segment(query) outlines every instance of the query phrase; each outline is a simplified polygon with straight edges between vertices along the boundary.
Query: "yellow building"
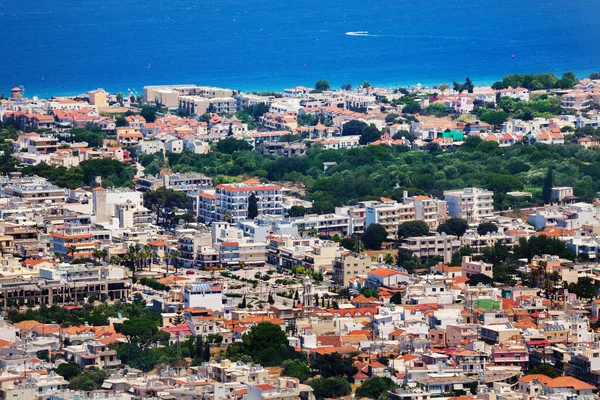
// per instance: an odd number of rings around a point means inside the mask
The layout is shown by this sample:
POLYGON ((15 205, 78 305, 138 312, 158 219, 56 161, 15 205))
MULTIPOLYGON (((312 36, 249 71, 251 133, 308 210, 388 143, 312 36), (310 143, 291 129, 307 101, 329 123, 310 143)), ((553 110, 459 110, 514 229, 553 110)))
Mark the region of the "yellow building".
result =
POLYGON ((95 105, 99 107, 108 107, 108 94, 105 90, 101 89, 99 89, 92 91, 88 92, 89 100, 90 105, 95 105))

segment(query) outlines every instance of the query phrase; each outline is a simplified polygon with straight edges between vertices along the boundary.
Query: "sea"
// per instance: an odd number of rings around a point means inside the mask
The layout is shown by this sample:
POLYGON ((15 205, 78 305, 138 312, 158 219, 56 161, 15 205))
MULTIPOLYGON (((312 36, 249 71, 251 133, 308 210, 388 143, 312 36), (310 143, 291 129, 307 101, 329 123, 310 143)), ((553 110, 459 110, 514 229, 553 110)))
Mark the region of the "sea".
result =
POLYGON ((489 84, 507 74, 574 71, 579 77, 600 70, 600 29, 597 18, 598 0, 244 0, 0 0, 0 93, 10 93, 11 87, 22 86, 27 97, 76 94, 99 88, 131 94, 141 94, 143 86, 165 84, 195 84, 225 87, 246 91, 278 90, 295 85, 313 86, 317 80, 327 79, 334 88, 348 82, 355 86, 366 80, 375 85, 389 87, 461 82, 468 76, 477 84, 489 84))

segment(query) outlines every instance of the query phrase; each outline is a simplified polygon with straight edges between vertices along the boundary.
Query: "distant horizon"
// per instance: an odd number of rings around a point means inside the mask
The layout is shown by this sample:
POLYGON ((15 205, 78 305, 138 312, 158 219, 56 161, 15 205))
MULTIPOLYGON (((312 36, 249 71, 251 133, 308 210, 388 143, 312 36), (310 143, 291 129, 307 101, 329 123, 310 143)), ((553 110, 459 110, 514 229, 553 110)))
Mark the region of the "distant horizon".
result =
POLYGON ((32 0, 31 5, 5 1, 0 17, 0 35, 11 47, 0 70, 0 92, 8 93, 12 87, 23 85, 27 97, 74 96, 100 87, 112 93, 133 90, 139 95, 143 86, 186 82, 251 91, 280 91, 294 85, 313 86, 317 80, 326 79, 336 88, 345 83, 357 84, 368 79, 374 86, 387 87, 463 82, 468 75, 476 85, 490 84, 511 73, 551 72, 557 75, 569 70, 580 76, 600 69, 600 41, 596 40, 597 24, 594 18, 581 18, 596 9, 598 0, 564 0, 541 6, 537 0, 492 0, 477 3, 467 0, 448 2, 406 0, 401 2, 386 0, 371 2, 367 8, 362 1, 307 0, 303 2, 218 0, 199 3, 150 0, 105 0, 98 4, 73 0, 63 0, 59 11, 53 2, 32 0))

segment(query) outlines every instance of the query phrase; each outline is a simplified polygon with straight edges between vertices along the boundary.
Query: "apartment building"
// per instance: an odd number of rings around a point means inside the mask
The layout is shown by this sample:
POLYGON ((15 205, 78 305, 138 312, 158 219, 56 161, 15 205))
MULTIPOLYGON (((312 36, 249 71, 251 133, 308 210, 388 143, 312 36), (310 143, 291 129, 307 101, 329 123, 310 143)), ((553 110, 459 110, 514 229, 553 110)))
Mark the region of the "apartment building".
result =
POLYGON ((452 235, 440 234, 425 236, 404 238, 398 250, 403 253, 412 255, 421 259, 425 259, 433 257, 438 257, 442 258, 444 263, 447 263, 451 261, 452 255, 455 252, 461 247, 460 239, 456 236, 452 235))
POLYGON ((210 111, 219 114, 235 114, 237 110, 236 100, 232 97, 224 97, 210 98, 198 96, 180 96, 178 100, 179 102, 179 108, 185 110, 191 114, 200 115, 210 111))
POLYGON ((157 103, 161 104, 165 107, 170 108, 177 108, 179 105, 179 100, 180 96, 197 96, 210 99, 213 98, 225 98, 234 96, 236 92, 230 89, 205 86, 199 86, 191 84, 185 84, 183 85, 147 86, 143 87, 143 98, 144 102, 157 103))
POLYGON ((188 308, 203 307, 215 311, 223 311, 223 303, 224 305, 223 295, 221 287, 209 282, 196 282, 187 284, 184 287, 184 305, 186 309, 188 308))
POLYGON ((294 219, 291 223, 299 229, 305 231, 316 230, 317 234, 321 234, 331 236, 338 234, 345 236, 352 234, 351 225, 351 216, 335 213, 331 213, 329 214, 308 214, 302 217, 294 219))
POLYGON ((463 256, 461 266, 462 276, 469 278, 471 275, 482 274, 487 276, 493 279, 493 265, 482 261, 474 261, 471 256, 463 256))
POLYGON ((259 242, 249 238, 243 238, 236 241, 217 242, 214 247, 218 254, 220 263, 222 265, 228 265, 237 266, 241 264, 248 265, 262 266, 266 263, 267 255, 267 244, 264 242, 259 242))
POLYGON ((283 200, 280 186, 276 185, 262 184, 254 178, 243 183, 223 184, 216 187, 214 194, 206 191, 206 195, 201 195, 197 197, 198 219, 204 222, 221 221, 227 220, 231 222, 235 222, 246 219, 248 214, 248 202, 251 195, 254 194, 257 200, 258 215, 284 215, 283 200))
POLYGON ((335 260, 333 266, 332 277, 335 283, 335 284, 348 287, 351 279, 359 275, 366 276, 370 270, 372 262, 370 256, 347 251, 348 252, 342 252, 335 260))
POLYGON ((50 136, 31 136, 28 140, 27 152, 37 154, 52 154, 57 152, 59 142, 57 138, 50 136))
POLYGON ((530 94, 528 89, 518 87, 516 88, 509 88, 500 90, 500 97, 507 97, 520 100, 523 101, 529 101, 530 97, 530 94))
POLYGON ((108 102, 108 93, 103 89, 99 88, 99 89, 91 91, 88 92, 88 94, 89 104, 98 106, 99 107, 106 107, 109 105, 108 102))
POLYGON ((2 186, 0 190, 0 196, 4 198, 9 198, 20 199, 29 205, 40 204, 49 204, 64 203, 66 198, 66 190, 55 185, 49 183, 45 180, 40 178, 29 181, 25 181, 18 183, 13 183, 2 186))
POLYGON ((588 107, 592 104, 592 97, 589 93, 581 91, 572 91, 561 96, 561 102, 563 107, 578 110, 588 107))
POLYGON ((365 228, 368 228, 372 223, 383 225, 389 233, 396 234, 399 225, 405 222, 416 220, 416 211, 414 205, 397 203, 395 202, 386 202, 366 207, 365 220, 365 228))
POLYGON ((470 246, 470 247, 475 255, 481 254, 486 247, 493 247, 497 243, 499 243, 511 247, 514 245, 514 236, 499 232, 490 232, 484 235, 480 235, 475 231, 469 231, 462 236, 461 239, 462 246, 470 246))
POLYGON ((457 218, 463 218, 470 222, 476 222, 489 217, 493 217, 493 192, 479 188, 465 188, 460 190, 456 190, 444 191, 444 198, 447 204, 447 212, 449 216, 457 218))
POLYGON ((213 188, 212 187, 212 178, 206 176, 198 173, 183 173, 181 174, 163 175, 163 183, 165 188, 188 193, 194 191, 201 191, 213 188))

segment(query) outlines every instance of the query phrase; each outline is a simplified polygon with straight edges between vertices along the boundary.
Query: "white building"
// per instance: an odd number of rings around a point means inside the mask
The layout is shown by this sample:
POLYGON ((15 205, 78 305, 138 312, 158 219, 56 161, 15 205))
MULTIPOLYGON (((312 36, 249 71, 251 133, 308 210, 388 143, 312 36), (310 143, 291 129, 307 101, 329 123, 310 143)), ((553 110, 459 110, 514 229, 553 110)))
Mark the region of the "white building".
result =
POLYGON ((281 187, 277 185, 261 184, 258 180, 251 179, 243 183, 223 184, 217 186, 214 195, 198 197, 198 217, 205 222, 210 222, 214 220, 223 221, 227 219, 233 222, 248 219, 248 207, 249 199, 253 193, 257 200, 258 215, 283 215, 284 211, 281 187))
POLYGON ((461 190, 456 190, 444 191, 444 195, 447 205, 447 213, 452 217, 465 219, 470 222, 475 222, 493 216, 493 192, 479 188, 465 188, 461 190))
POLYGON ((197 282, 184 285, 184 308, 204 308, 216 311, 223 311, 223 296, 221 287, 208 282, 197 282))

